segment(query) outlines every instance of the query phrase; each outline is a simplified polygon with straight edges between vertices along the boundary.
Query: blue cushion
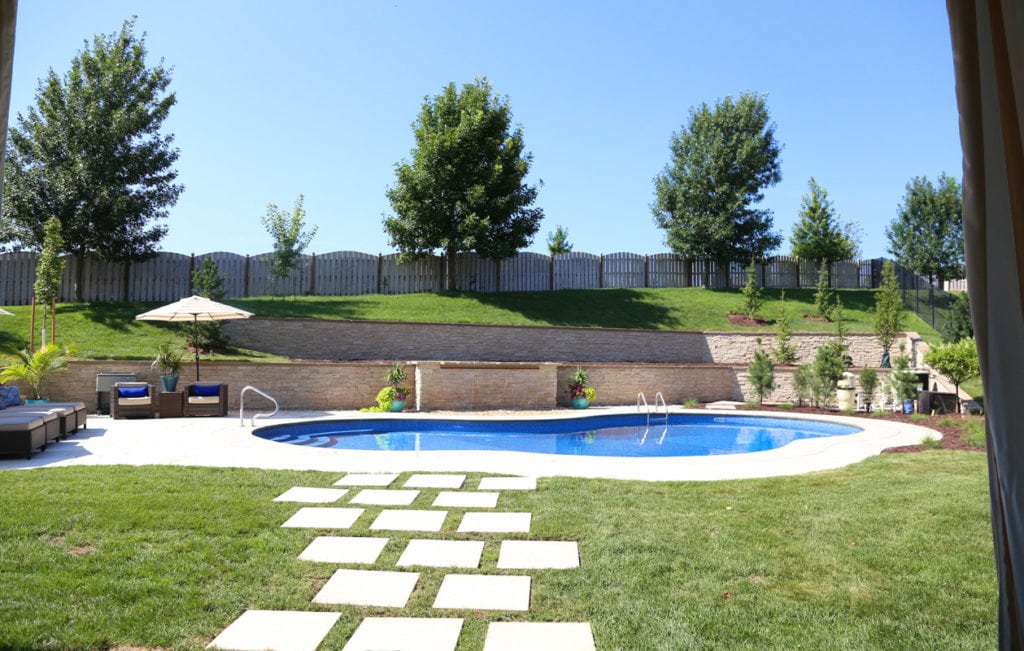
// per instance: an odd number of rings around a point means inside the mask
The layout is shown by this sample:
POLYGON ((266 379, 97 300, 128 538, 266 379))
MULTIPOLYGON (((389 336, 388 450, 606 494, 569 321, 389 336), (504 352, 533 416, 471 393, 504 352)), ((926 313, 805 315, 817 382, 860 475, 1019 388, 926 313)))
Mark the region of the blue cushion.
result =
POLYGON ((221 385, 217 384, 213 385, 194 385, 194 395, 202 397, 219 397, 221 385))
POLYGON ((118 387, 118 398, 140 398, 148 396, 148 387, 118 387))
POLYGON ((21 404, 20 390, 17 386, 13 385, 11 386, 0 386, 0 409, 6 408, 12 406, 17 406, 21 404))

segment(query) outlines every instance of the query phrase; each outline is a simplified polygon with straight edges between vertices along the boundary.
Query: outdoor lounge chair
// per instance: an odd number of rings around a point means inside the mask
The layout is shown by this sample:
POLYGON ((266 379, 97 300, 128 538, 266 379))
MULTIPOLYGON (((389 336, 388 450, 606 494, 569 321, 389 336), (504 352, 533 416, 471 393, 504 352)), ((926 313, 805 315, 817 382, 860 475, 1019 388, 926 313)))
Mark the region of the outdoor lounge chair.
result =
POLYGON ((155 417, 156 405, 152 385, 144 382, 117 382, 112 386, 110 400, 111 414, 113 419, 137 417, 150 418, 155 417))
POLYGON ((199 382, 187 385, 186 394, 186 416, 223 416, 227 415, 228 385, 223 383, 215 382, 199 382))
POLYGON ((10 406, 3 413, 24 413, 43 412, 50 413, 56 416, 58 420, 59 437, 64 438, 75 433, 79 427, 86 427, 87 413, 84 403, 66 402, 50 402, 50 403, 10 406))
MULTIPOLYGON (((47 422, 45 416, 29 413, 8 413, 0 410, 0 455, 16 454, 31 458, 32 451, 38 448, 44 450, 47 443, 47 422)), ((55 421, 56 417, 51 417, 51 421, 55 421)))

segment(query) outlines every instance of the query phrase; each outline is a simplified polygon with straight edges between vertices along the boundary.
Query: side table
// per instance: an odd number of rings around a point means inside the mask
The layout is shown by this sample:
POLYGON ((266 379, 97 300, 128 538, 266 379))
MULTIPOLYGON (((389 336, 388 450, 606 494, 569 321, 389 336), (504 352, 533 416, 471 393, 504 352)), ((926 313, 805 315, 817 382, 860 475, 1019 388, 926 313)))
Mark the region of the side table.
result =
POLYGON ((159 392, 159 402, 158 406, 160 418, 176 418, 184 416, 185 393, 181 391, 175 392, 159 392))

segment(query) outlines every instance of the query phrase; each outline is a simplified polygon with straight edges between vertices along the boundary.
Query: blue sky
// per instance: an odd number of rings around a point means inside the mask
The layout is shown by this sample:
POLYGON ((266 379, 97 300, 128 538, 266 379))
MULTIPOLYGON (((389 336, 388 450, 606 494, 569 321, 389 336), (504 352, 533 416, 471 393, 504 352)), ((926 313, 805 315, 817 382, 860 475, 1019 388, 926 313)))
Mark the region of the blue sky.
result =
POLYGON ((687 123, 690 108, 746 91, 764 93, 782 145, 782 182, 766 191, 764 202, 786 240, 778 253, 789 253, 788 239, 811 175, 828 190, 842 219, 860 224, 864 257, 886 256, 885 226, 893 220, 908 181, 916 176, 961 175, 961 157, 948 26, 944 3, 927 0, 844 2, 790 1, 522 1, 301 0, 291 3, 227 0, 148 2, 137 0, 19 2, 11 117, 33 104, 38 81, 51 68, 63 76, 73 57, 95 33, 116 33, 125 19, 137 14, 137 32, 147 32, 148 62, 173 67, 171 87, 178 99, 165 126, 181 152, 177 167, 185 191, 170 212, 163 250, 185 253, 220 251, 253 254, 269 251, 273 243, 259 221, 270 201, 288 209, 304 193, 308 224, 320 227, 307 253, 346 250, 390 253, 381 223, 396 162, 410 156, 412 125, 426 96, 484 74, 509 101, 535 159, 530 181, 544 180, 537 203, 546 214, 530 251, 546 252, 546 235, 562 224, 576 251, 654 253, 668 251, 650 213, 654 178, 669 161, 669 139, 687 123))

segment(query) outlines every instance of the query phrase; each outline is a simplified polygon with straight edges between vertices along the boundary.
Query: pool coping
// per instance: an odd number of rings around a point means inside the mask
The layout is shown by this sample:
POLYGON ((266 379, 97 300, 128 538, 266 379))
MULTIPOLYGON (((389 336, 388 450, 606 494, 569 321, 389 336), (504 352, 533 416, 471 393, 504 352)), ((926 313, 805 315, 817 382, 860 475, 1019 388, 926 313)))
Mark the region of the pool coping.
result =
MULTIPOLYGON (((941 438, 941 433, 918 425, 881 419, 754 410, 734 412, 703 409, 668 408, 671 414, 717 414, 827 421, 862 427, 862 432, 841 436, 797 440, 777 449, 761 452, 693 457, 593 457, 525 452, 479 451, 378 451, 321 449, 275 442, 253 436, 249 421, 240 427, 238 415, 219 418, 120 420, 90 416, 90 429, 35 453, 31 460, 0 459, 0 469, 52 467, 75 465, 172 465, 359 472, 478 472, 536 477, 560 476, 657 481, 702 481, 786 476, 840 468, 876 455, 887 448, 921 443, 924 438, 941 438)), ((314 420, 379 418, 384 419, 430 418, 452 420, 492 419, 511 420, 564 419, 620 413, 636 413, 636 407, 591 407, 586 415, 570 409, 539 412, 414 412, 394 414, 368 414, 354 411, 286 413, 256 423, 269 425, 314 420)))

